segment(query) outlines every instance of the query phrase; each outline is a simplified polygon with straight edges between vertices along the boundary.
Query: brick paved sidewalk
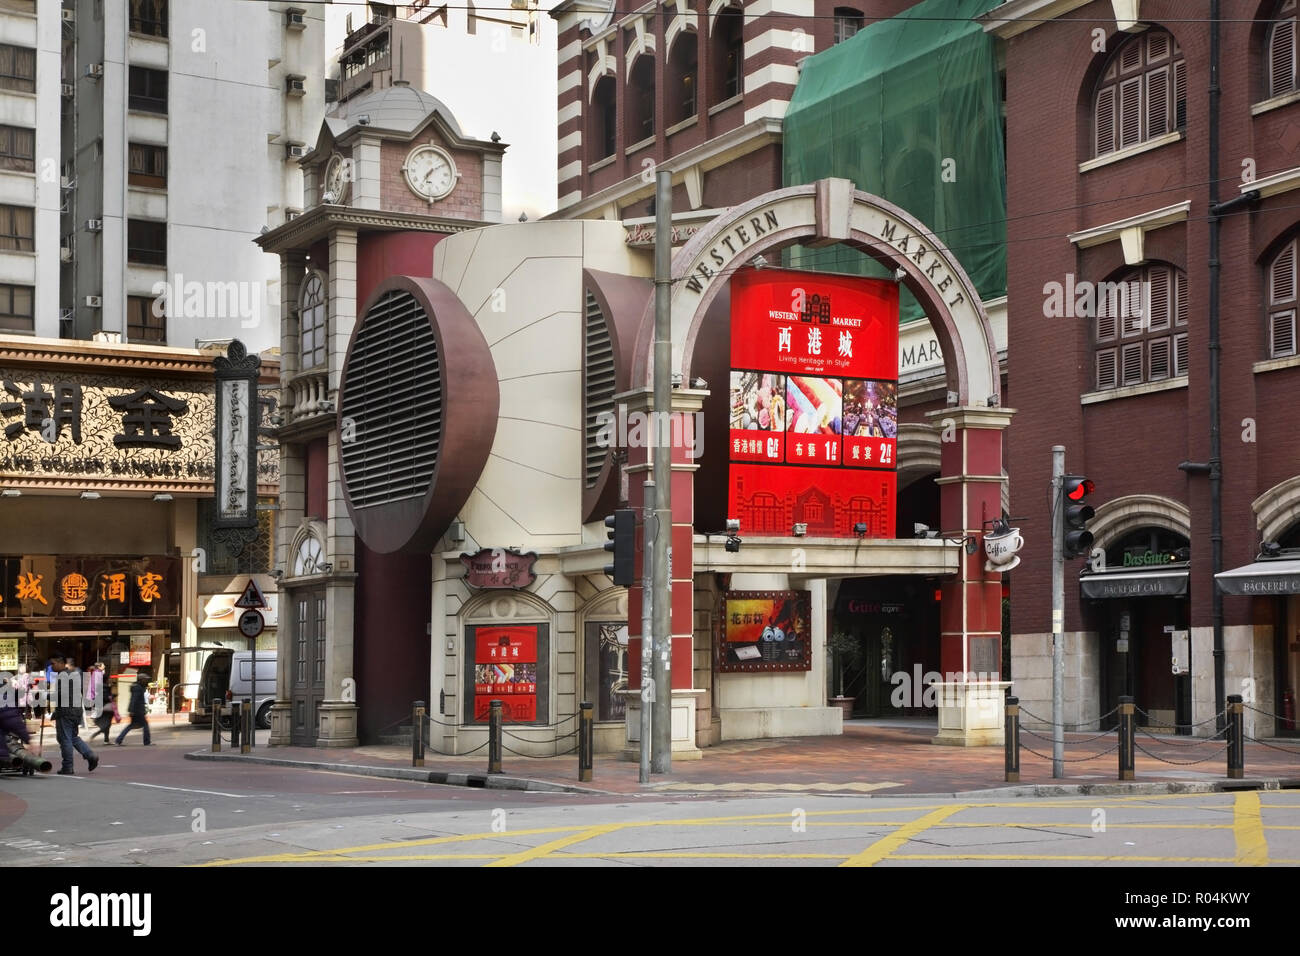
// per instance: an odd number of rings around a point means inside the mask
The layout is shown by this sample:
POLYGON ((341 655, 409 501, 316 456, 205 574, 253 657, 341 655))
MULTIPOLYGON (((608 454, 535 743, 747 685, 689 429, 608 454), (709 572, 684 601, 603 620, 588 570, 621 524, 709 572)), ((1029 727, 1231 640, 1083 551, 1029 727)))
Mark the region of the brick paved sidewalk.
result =
MULTIPOLYGON (((506 753, 502 768, 506 777, 615 793, 666 792, 701 793, 808 792, 843 793, 957 793, 1005 787, 1003 750, 999 747, 959 748, 932 745, 933 727, 848 724, 844 736, 737 741, 706 749, 703 760, 675 761, 671 775, 655 775, 647 788, 638 784, 638 765, 614 755, 596 755, 592 783, 578 784, 576 755, 545 758, 523 758, 506 753)), ((1136 782, 1204 783, 1227 780, 1224 743, 1193 738, 1154 738, 1138 733, 1136 782)), ((1066 779, 1054 781, 1051 775, 1051 742, 1024 735, 1021 742, 1046 758, 1021 749, 1021 784, 1104 784, 1117 782, 1116 735, 1067 734, 1066 779)), ((392 770, 411 767, 409 748, 384 746, 338 749, 260 746, 252 756, 286 761, 392 770)), ((1300 779, 1300 741, 1269 741, 1274 747, 1247 742, 1245 772, 1246 779, 1300 779)), ((428 753, 424 770, 482 777, 487 769, 486 750, 467 757, 449 757, 428 753)), ((207 737, 193 729, 185 737, 206 751, 207 737)))

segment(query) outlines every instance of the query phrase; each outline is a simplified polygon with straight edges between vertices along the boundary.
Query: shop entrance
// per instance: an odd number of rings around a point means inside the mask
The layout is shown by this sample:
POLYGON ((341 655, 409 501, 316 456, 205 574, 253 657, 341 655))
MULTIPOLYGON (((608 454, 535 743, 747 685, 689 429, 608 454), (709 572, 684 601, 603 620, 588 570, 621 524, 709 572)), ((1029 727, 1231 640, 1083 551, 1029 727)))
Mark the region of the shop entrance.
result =
POLYGON ((324 588, 296 591, 293 597, 295 611, 291 690, 290 694, 292 711, 291 742, 293 746, 314 746, 319 736, 319 706, 324 698, 326 650, 326 597, 324 588))
POLYGON ((926 675, 940 671, 938 583, 933 579, 901 576, 846 579, 841 585, 832 622, 833 678, 832 693, 854 698, 853 716, 874 718, 932 715, 936 712, 924 695, 926 675))

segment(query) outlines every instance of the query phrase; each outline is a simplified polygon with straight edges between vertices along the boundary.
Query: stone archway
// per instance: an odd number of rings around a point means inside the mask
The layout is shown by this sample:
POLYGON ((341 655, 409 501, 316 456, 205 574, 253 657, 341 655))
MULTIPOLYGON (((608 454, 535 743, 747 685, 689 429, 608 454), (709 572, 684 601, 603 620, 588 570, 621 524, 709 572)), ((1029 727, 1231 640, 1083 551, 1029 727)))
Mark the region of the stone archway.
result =
POLYGON ((1283 481, 1269 489, 1252 503, 1252 507, 1257 517, 1257 527, 1261 536, 1261 541, 1274 541, 1281 537, 1287 530, 1300 521, 1300 475, 1283 481))
POLYGON ((1191 539, 1190 512, 1186 506, 1176 500, 1161 496, 1140 494, 1125 496, 1110 500, 1097 509, 1097 515, 1089 525, 1094 537, 1094 548, 1105 550, 1128 533, 1144 527, 1157 527, 1191 539))
MULTIPOLYGON (((685 417, 699 409, 707 392, 684 387, 691 379, 692 357, 705 315, 732 275, 762 253, 772 253, 796 243, 816 246, 844 243, 861 250, 895 271, 928 314, 945 359, 950 406, 929 416, 945 433, 939 452, 941 517, 945 534, 980 536, 988 522, 1002 513, 1002 434, 1014 410, 1001 408, 1000 374, 993 331, 975 288, 958 261, 926 226, 892 203, 857 189, 848 179, 828 179, 773 191, 722 213, 673 256, 671 304, 672 372, 684 385, 674 389, 672 411, 685 417)), ((978 552, 961 556, 959 574, 944 581, 940 664, 945 672, 1001 673, 1001 577, 984 571, 984 556, 978 552)), ((692 486, 695 463, 674 457, 672 465, 673 568, 687 569, 672 581, 672 692, 690 692, 692 680, 692 486)), ((654 299, 645 306, 634 356, 632 382, 653 386, 654 299)), ((651 388, 627 393, 630 410, 648 411, 651 388)), ((644 448, 630 450, 629 468, 644 468, 649 454, 644 448)), ((634 613, 631 622, 634 658, 639 656, 641 621, 634 613)), ((631 482, 629 505, 641 509, 640 482, 631 482)), ((641 605, 641 586, 630 587, 629 608, 641 605)))

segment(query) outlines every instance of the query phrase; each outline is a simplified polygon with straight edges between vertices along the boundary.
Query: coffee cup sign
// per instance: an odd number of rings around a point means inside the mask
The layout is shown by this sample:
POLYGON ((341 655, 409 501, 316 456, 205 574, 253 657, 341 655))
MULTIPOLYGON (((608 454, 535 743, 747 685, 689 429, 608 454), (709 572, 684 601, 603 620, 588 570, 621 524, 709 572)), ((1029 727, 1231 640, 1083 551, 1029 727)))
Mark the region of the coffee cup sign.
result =
POLYGON ((1018 566, 1020 562, 1017 552, 1023 547, 1024 542, 1017 528, 1010 528, 1004 534, 993 536, 985 535, 984 544, 987 560, 984 570, 992 572, 1007 572, 1018 566))

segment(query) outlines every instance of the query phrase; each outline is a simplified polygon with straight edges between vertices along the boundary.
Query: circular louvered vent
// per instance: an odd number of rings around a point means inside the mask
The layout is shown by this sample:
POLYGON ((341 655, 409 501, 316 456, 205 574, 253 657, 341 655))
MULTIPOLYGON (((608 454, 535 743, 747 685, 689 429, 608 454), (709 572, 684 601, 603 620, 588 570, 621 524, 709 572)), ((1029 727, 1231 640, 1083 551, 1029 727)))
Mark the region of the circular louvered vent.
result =
POLYGON ((342 443, 342 461, 353 506, 359 508, 410 498, 424 498, 437 465, 442 429, 442 387, 439 350, 429 318, 410 292, 392 291, 384 294, 367 312, 354 340, 349 361, 349 388, 343 399, 342 416, 356 423, 355 434, 342 443))
POLYGON ((371 295, 354 330, 342 376, 339 415, 341 471, 348 508, 358 534, 371 551, 428 553, 466 502, 485 465, 495 436, 499 406, 499 388, 490 350, 471 314, 448 288, 437 280, 399 276, 384 280, 371 295))

